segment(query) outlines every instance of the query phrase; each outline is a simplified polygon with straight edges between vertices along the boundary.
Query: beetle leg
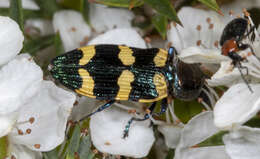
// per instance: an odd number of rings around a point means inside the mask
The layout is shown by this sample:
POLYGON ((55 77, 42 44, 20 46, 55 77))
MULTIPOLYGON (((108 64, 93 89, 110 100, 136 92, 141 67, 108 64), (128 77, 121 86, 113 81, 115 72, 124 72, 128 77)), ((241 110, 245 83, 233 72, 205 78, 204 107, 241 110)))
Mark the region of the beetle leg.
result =
POLYGON ((144 118, 139 118, 133 117, 130 119, 125 127, 123 136, 124 140, 127 136, 128 137, 130 127, 133 121, 143 121, 149 119, 149 115, 152 115, 152 113, 156 105, 156 102, 155 102, 148 108, 150 112, 151 113, 146 113, 144 116, 144 118))
POLYGON ((238 52, 229 52, 228 54, 228 58, 229 56, 232 60, 232 64, 236 65, 236 63, 244 60, 239 54, 236 53, 238 52))
POLYGON ((100 112, 109 107, 114 103, 115 103, 115 100, 111 100, 105 104, 101 106, 95 111, 85 116, 79 120, 80 122, 93 115, 98 112, 100 112))
POLYGON ((158 115, 159 116, 165 113, 167 109, 168 105, 168 103, 167 98, 164 98, 161 102, 161 108, 159 113, 155 113, 152 115, 158 115))
POLYGON ((249 84, 249 83, 245 78, 241 70, 244 69, 246 69, 247 73, 248 76, 248 68, 244 66, 242 66, 240 62, 238 63, 237 63, 236 67, 237 67, 240 73, 243 80, 247 86, 251 93, 253 93, 253 91, 250 85, 249 84))
POLYGON ((255 52, 254 51, 252 46, 248 44, 239 43, 238 47, 240 50, 244 50, 248 48, 249 48, 252 54, 256 57, 259 62, 260 62, 260 58, 256 56, 255 52))
POLYGON ((255 40, 255 34, 256 26, 254 25, 250 25, 250 29, 246 31, 246 34, 240 37, 237 41, 241 41, 246 37, 248 37, 251 41, 252 42, 256 41, 255 40), (250 39, 249 35, 252 34, 250 39))

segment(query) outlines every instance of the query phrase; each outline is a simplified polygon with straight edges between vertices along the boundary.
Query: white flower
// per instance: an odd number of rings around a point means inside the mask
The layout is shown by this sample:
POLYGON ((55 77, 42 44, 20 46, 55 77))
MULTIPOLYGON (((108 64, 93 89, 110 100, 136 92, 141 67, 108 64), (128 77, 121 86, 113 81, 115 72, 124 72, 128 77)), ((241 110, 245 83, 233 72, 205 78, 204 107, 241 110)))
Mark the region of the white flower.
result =
POLYGON ((70 10, 62 10, 64 11, 59 11, 54 14, 53 21, 53 25, 55 32, 59 32, 62 40, 65 51, 69 51, 79 47, 85 44, 91 34, 91 30, 89 26, 86 23, 83 17, 79 12, 70 10))
POLYGON ((169 124, 162 124, 158 126, 158 130, 164 135, 165 142, 167 147, 172 148, 176 148, 179 142, 181 133, 182 127, 181 125, 169 124))
POLYGON ((14 21, 8 17, 0 16, 0 46, 1 50, 0 59, 0 65, 2 65, 6 63, 15 57, 23 47, 23 43, 24 37, 21 30, 19 28, 18 24, 14 21))
MULTIPOLYGON (((250 50, 240 51, 239 55, 247 57, 247 61, 243 61, 241 65, 248 69, 248 76, 246 73, 246 68, 241 70, 244 76, 252 82, 257 84, 249 84, 253 91, 253 93, 251 92, 246 84, 242 79, 239 70, 233 66, 230 59, 226 59, 215 56, 221 53, 219 46, 212 50, 205 50, 203 47, 211 48, 215 46, 212 42, 210 45, 207 44, 213 40, 207 40, 203 43, 203 37, 198 43, 199 47, 190 42, 188 46, 193 46, 181 50, 180 56, 184 61, 194 63, 194 62, 211 63, 220 63, 220 69, 212 76, 210 80, 207 80, 208 84, 212 86, 224 85, 230 87, 224 94, 216 104, 214 108, 214 124, 220 129, 231 131, 222 138, 226 147, 222 147, 232 159, 247 159, 258 156, 259 148, 258 142, 260 137, 258 132, 260 129, 240 126, 257 114, 260 109, 259 87, 260 75, 260 62, 256 57, 249 54, 250 50)), ((260 39, 256 31, 256 40, 253 44, 248 43, 253 46, 256 55, 260 55, 259 43, 260 39)), ((213 33, 205 33, 204 35, 212 38, 221 36, 222 30, 212 37, 213 33)), ((184 158, 186 159, 190 156, 196 158, 195 154, 200 154, 196 151, 194 151, 194 155, 191 150, 184 158)), ((217 20, 211 21, 214 22, 214 26, 219 24, 219 25, 223 31, 222 23, 217 20)), ((189 32, 184 34, 184 39, 193 34, 189 32)), ((186 154, 184 153, 178 153, 184 150, 176 148, 177 154, 186 154)), ((195 12, 191 12, 188 14, 196 14, 195 12)), ((196 24, 196 20, 191 22, 196 24)), ((201 31, 203 27, 198 27, 201 31)), ((228 22, 227 19, 222 20, 228 22)))
POLYGON ((27 103, 23 105, 19 111, 19 117, 17 120, 16 127, 8 136, 11 144, 19 145, 23 145, 34 151, 50 151, 63 142, 65 135, 65 130, 68 116, 70 115, 73 104, 75 100, 75 96, 74 94, 57 87, 53 82, 47 81, 42 81, 40 91, 37 92, 27 103))
POLYGON ((171 27, 167 34, 168 41, 176 48, 179 54, 179 58, 183 61, 187 63, 218 63, 221 61, 229 59, 223 56, 222 56, 220 51, 218 47, 219 40, 223 29, 225 25, 225 23, 221 21, 219 17, 215 12, 211 11, 206 11, 189 7, 183 7, 178 13, 178 17, 179 17, 184 27, 177 25, 171 24, 171 27), (192 16, 196 13, 196 17, 192 16))
MULTIPOLYGON (((225 154, 225 150, 224 146, 217 146, 201 147, 197 147, 195 146, 218 132, 218 129, 214 126, 213 121, 213 112, 211 111, 206 111, 208 112, 203 112, 197 115, 190 120, 184 127, 181 131, 180 134, 180 138, 175 151, 175 159, 200 159, 204 158, 217 159, 230 159, 226 153, 225 154)), ((171 133, 168 134, 171 135, 171 133)), ((167 137, 166 140, 168 139, 167 137)))
POLYGON ((15 159, 42 159, 42 154, 39 152, 37 152, 33 151, 22 145, 17 145, 11 144, 13 145, 10 145, 9 149, 13 150, 12 151, 12 155, 7 157, 6 159, 13 159, 15 156, 15 159))
POLYGON ((249 9, 254 8, 258 8, 260 5, 260 1, 256 0, 245 1, 243 0, 234 0, 236 1, 232 1, 232 2, 222 6, 221 9, 222 12, 226 13, 230 12, 231 9, 234 13, 238 14, 242 13, 242 10, 240 9, 244 8, 249 9))
MULTIPOLYGON (((81 46, 85 46, 89 40, 90 36, 92 35, 90 26, 86 23, 82 15, 78 12, 70 10, 59 11, 54 14, 53 22, 53 26, 55 31, 60 33, 61 38, 65 49, 65 51, 69 51, 73 49, 77 48, 81 46)), ((125 9, 111 8, 102 5, 94 4, 90 4, 90 22, 94 30, 98 33, 117 28, 131 28, 131 21, 133 18, 133 13, 125 9), (112 17, 114 18, 107 18, 112 17)), ((127 38, 127 35, 122 36, 127 38)))
POLYGON ((16 58, 8 63, 8 64, 2 67, 0 71, 1 76, 0 79, 0 91, 5 93, 1 94, 0 101, 1 101, 0 108, 0 112, 1 114, 5 114, 13 112, 17 110, 17 109, 31 98, 33 94, 38 91, 40 86, 40 82, 42 81, 42 72, 39 66, 37 66, 34 62, 30 62, 27 58, 16 58))
POLYGON ((254 116, 259 112, 260 108, 260 97, 259 99, 260 94, 259 90, 260 84, 252 84, 250 85, 253 91, 253 93, 249 91, 247 86, 243 83, 239 83, 230 87, 224 94, 216 104, 214 111, 214 122, 217 127, 225 130, 229 130, 228 134, 224 135, 223 140, 225 144, 225 149, 229 156, 233 159, 251 159, 258 158, 259 154, 260 130, 259 128, 252 128, 245 126, 240 126, 243 124, 254 116))
MULTIPOLYGON (((19 145, 23 145, 32 150, 37 151, 48 151, 59 145, 64 139, 66 125, 68 116, 70 115, 73 104, 75 100, 75 95, 55 86, 54 83, 42 80, 42 73, 40 70, 40 75, 31 71, 34 67, 38 67, 36 70, 40 69, 30 58, 30 57, 22 55, 13 60, 3 67, 9 74, 15 73, 17 76, 6 76, 11 78, 5 78, 10 84, 4 81, 3 82, 7 83, 6 87, 9 85, 10 90, 6 89, 6 98, 4 98, 4 103, 0 107, 2 110, 0 115, 1 123, 8 123, 1 125, 1 136, 8 134, 9 148, 10 156, 16 156, 16 158, 31 150, 21 151, 16 151, 16 147, 22 147, 19 145), (24 77, 29 77, 33 75, 36 77, 40 77, 40 80, 19 77, 20 73, 24 77), (27 81, 31 81, 31 85, 24 88, 19 86, 24 86, 27 81), (21 71, 17 73, 15 70, 21 71)), ((6 88, 2 85, 0 85, 0 90, 6 88)), ((4 77, 5 74, 0 71, 0 74, 4 77)))
POLYGON ((42 36, 53 34, 54 34, 54 29, 52 25, 52 22, 50 20, 42 19, 29 19, 25 21, 25 32, 30 34, 31 33, 35 33, 35 32, 42 36), (38 29, 35 29, 36 28, 38 29))
POLYGON ((2 28, 0 32, 0 43, 1 47, 5 41, 9 42, 7 47, 3 46, 3 51, 1 56, 3 60, 2 64, 9 62, 0 68, 0 89, 1 93, 0 102, 0 122, 2 123, 0 126, 0 137, 8 135, 8 149, 9 157, 34 159, 39 158, 40 154, 39 152, 34 152, 31 150, 38 151, 48 151, 59 145, 64 139, 66 125, 68 116, 70 115, 73 104, 75 100, 75 95, 55 86, 53 82, 43 81, 43 73, 40 67, 36 65, 32 58, 28 54, 24 54, 16 56, 22 48, 22 43, 24 38, 16 22, 7 17, 0 17, 0 23, 2 28), (10 34, 7 37, 6 33, 10 34))
MULTIPOLYGON (((17 158, 21 156, 26 155, 33 150, 36 151, 47 151, 51 150, 63 142, 64 138, 67 119, 71 112, 72 107, 75 100, 75 95, 62 89, 57 87, 53 82, 42 80, 42 72, 40 71, 40 75, 29 70, 31 69, 40 70, 40 69, 28 55, 20 55, 2 68, 3 69, 10 73, 16 73, 16 76, 9 76, 5 80, 9 82, 10 88, 11 91, 6 90, 8 98, 4 98, 7 103, 0 106, 2 110, 0 117, 1 121, 6 122, 10 121, 8 128, 5 128, 7 124, 1 125, 1 129, 5 130, 2 135, 8 134, 9 155, 17 158), (24 84, 31 80, 31 85, 24 88, 18 86, 24 84), (31 78, 20 78, 34 76, 40 78, 40 80, 30 79, 31 78), (6 105, 10 109, 3 109, 6 105), (12 85, 17 85, 16 88, 12 88, 12 85), (19 74, 24 75, 19 78, 19 74), (27 151, 25 147, 30 148, 27 151), (21 72, 16 72, 15 70, 19 71, 21 72)), ((0 72, 0 74, 5 78, 4 73, 0 72)), ((1 85, 0 84, 0 89, 6 88, 1 85)), ((29 153, 30 154, 36 155, 38 153, 29 153)))
POLYGON ((39 88, 37 83, 39 83, 42 79, 42 73, 39 67, 34 64, 29 62, 28 60, 18 59, 11 61, 10 60, 17 55, 22 48, 22 44, 24 39, 23 35, 17 23, 11 19, 7 17, 0 16, 0 28, 1 26, 0 35, 0 46, 2 47, 1 54, 1 66, 9 61, 10 61, 7 65, 3 66, 0 70, 0 91, 3 92, 0 98, 1 103, 0 106, 0 115, 1 123, 5 124, 1 124, 0 133, 0 137, 5 135, 11 131, 12 127, 15 122, 18 115, 16 111, 21 107, 25 100, 30 98, 35 91, 39 88), (29 75, 25 76, 26 73, 30 73, 29 75), (29 88, 30 91, 25 92, 29 88))
POLYGON ((234 159, 258 159, 260 155, 260 129, 258 128, 252 128, 244 126, 243 127, 239 127, 236 131, 232 131, 228 134, 224 135, 223 140, 225 144, 226 151, 231 158, 234 159))
POLYGON ((117 28, 130 28, 131 26, 131 21, 134 17, 134 14, 130 11, 126 9, 116 8, 111 8, 103 5, 95 4, 91 4, 90 7, 89 18, 90 16, 90 22, 93 27, 95 30, 96 31, 100 33, 105 31, 117 28))
POLYGON ((128 138, 124 139, 122 138, 124 129, 127 124, 129 119, 132 117, 127 111, 118 109, 113 107, 96 114, 91 117, 90 124, 91 138, 94 145, 100 152, 107 153, 117 155, 122 155, 137 158, 145 157, 149 152, 152 145, 155 140, 152 128, 149 126, 150 122, 149 120, 142 122, 134 122, 131 126, 128 138))
MULTIPOLYGON (((158 130, 164 135, 164 139, 166 144, 169 148, 175 149, 175 159, 202 159, 206 158, 219 159, 230 159, 225 151, 225 146, 215 146, 199 147, 196 145, 207 139, 218 132, 218 130, 214 124, 213 119, 213 111, 205 111, 207 112, 202 112, 193 117, 187 124, 179 123, 171 123, 169 118, 166 123, 159 123, 156 121, 158 125, 158 130)), ((178 121, 177 117, 173 113, 173 109, 169 108, 172 118, 178 121)))
POLYGON ((252 84, 250 85, 252 88, 254 92, 253 93, 249 91, 247 86, 243 83, 238 83, 238 84, 231 86, 224 94, 216 104, 214 110, 214 121, 216 126, 223 129, 230 129, 235 126, 243 124, 255 115, 260 109, 260 84, 252 84))
POLYGON ((108 31, 105 33, 98 36, 89 42, 88 45, 99 44, 111 44, 124 45, 141 48, 146 48, 146 46, 145 42, 142 38, 136 31, 136 30, 129 28, 126 28, 122 29, 115 29, 108 31))

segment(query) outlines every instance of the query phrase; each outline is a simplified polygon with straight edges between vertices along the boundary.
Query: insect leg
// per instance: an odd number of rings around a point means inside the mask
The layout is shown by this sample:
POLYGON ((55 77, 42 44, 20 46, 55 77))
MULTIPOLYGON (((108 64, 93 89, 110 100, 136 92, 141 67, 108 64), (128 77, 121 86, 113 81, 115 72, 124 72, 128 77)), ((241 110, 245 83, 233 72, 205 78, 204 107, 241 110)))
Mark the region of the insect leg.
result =
MULTIPOLYGON (((161 103, 161 109, 159 113, 157 113, 155 114, 159 116, 165 113, 167 109, 168 105, 167 98, 164 98, 161 103)), ((154 115, 154 114, 153 113, 153 115, 154 115)))
POLYGON ((79 120, 80 122, 93 115, 98 112, 100 112, 109 107, 116 101, 114 100, 112 100, 110 101, 105 104, 101 106, 95 111, 85 116, 79 120))
POLYGON ((253 42, 255 41, 255 34, 256 26, 254 25, 252 26, 251 26, 250 30, 248 32, 245 36, 246 37, 247 35, 249 39, 249 36, 252 32, 252 34, 250 39, 252 43, 253 42))
POLYGON ((248 48, 249 48, 252 54, 256 57, 259 62, 260 62, 260 61, 259 57, 257 57, 251 45, 247 44, 239 43, 238 47, 240 48, 238 49, 244 50, 248 48))
POLYGON ((250 27, 249 30, 247 30, 245 35, 241 36, 239 39, 239 41, 242 41, 242 39, 246 38, 246 37, 250 39, 251 42, 254 42, 255 40, 255 35, 256 25, 255 27, 254 25, 250 27), (252 34, 251 37, 248 35, 252 34))
POLYGON ((130 127, 133 121, 143 121, 149 119, 149 115, 150 114, 152 114, 153 111, 156 105, 156 102, 155 102, 148 108, 150 111, 150 113, 148 114, 147 112, 144 116, 145 117, 140 119, 140 118, 133 117, 130 119, 125 127, 123 137, 124 138, 128 137, 130 127))
POLYGON ((241 70, 242 69, 246 69, 248 75, 248 68, 243 66, 242 67, 240 62, 238 62, 236 66, 238 69, 240 73, 243 80, 246 84, 251 93, 253 93, 253 91, 248 82, 245 78, 241 70))
POLYGON ((235 52, 229 52, 228 54, 228 58, 229 56, 232 60, 232 64, 233 62, 234 66, 237 66, 237 63, 239 63, 244 60, 244 58, 240 56, 240 55, 235 52))

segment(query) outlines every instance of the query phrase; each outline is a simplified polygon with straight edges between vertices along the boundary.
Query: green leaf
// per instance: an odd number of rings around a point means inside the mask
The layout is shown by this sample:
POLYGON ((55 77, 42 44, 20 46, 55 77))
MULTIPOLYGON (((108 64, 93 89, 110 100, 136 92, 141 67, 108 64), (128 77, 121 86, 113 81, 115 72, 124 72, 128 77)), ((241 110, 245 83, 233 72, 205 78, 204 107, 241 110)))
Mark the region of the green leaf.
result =
POLYGON ((59 5, 60 5, 65 8, 67 9, 71 9, 79 11, 80 9, 81 1, 83 0, 61 0, 63 1, 58 1, 59 5))
POLYGON ((43 155, 44 159, 55 159, 59 158, 58 155, 58 150, 56 147, 54 150, 47 152, 43 153, 43 155))
POLYGON ((167 156, 166 155, 165 159, 173 159, 175 154, 175 150, 173 149, 169 149, 167 156))
MULTIPOLYGON (((33 10, 23 9, 23 16, 24 20, 31 18, 41 18, 43 17, 41 12, 37 10, 33 10)), ((3 16, 9 16, 10 9, 8 8, 0 8, 0 15, 3 16)))
POLYGON ((220 14, 224 14, 220 11, 220 9, 216 1, 217 0, 197 0, 200 2, 204 4, 208 7, 216 11, 220 14))
POLYGON ((260 117, 259 116, 255 116, 255 117, 246 122, 245 125, 250 127, 259 128, 260 128, 260 117))
POLYGON ((0 8, 0 15, 3 16, 9 16, 9 8, 0 8))
POLYGON ((159 13, 178 23, 181 25, 181 23, 174 8, 169 0, 144 0, 145 3, 149 5, 153 8, 159 13))
POLYGON ((218 132, 218 133, 214 135, 202 142, 197 145, 197 146, 201 147, 216 146, 224 145, 223 141, 222 140, 223 135, 227 134, 229 132, 225 131, 222 131, 218 132))
POLYGON ((78 124, 76 125, 75 126, 75 127, 73 131, 72 136, 69 141, 69 144, 67 148, 67 152, 66 159, 74 159, 75 154, 77 151, 79 147, 80 143, 80 128, 78 124))
POLYGON ((24 31, 24 24, 22 7, 21 0, 10 0, 10 4, 9 15, 12 19, 16 21, 20 27, 21 30, 24 31))
POLYGON ((24 46, 22 52, 26 52, 32 54, 30 55, 35 55, 36 52, 49 46, 53 44, 55 40, 55 35, 49 35, 45 36, 34 39, 29 40, 24 43, 24 46))
POLYGON ((38 10, 29 10, 25 9, 23 10, 24 16, 25 21, 26 19, 39 18, 44 18, 44 16, 42 12, 38 10))
POLYGON ((83 17, 87 24, 90 24, 89 13, 89 4, 88 0, 80 0, 81 4, 80 2, 81 6, 80 4, 80 11, 83 17))
POLYGON ((59 55, 65 52, 62 42, 62 40, 61 40, 59 32, 57 32, 55 36, 54 43, 56 55, 59 55))
POLYGON ((179 99, 174 99, 174 110, 177 116, 183 123, 187 123, 190 119, 201 112, 204 108, 201 104, 195 101, 190 101, 190 102, 178 100, 179 99))
POLYGON ((96 0, 93 2, 113 7, 124 7, 131 8, 139 6, 143 4, 143 1, 141 0, 96 0))
POLYGON ((2 159, 6 157, 7 157, 7 155, 8 149, 7 151, 8 147, 8 140, 7 136, 3 136, 5 137, 1 137, 0 140, 0 158, 2 159))
POLYGON ((40 8, 40 9, 44 14, 46 18, 52 18, 53 14, 57 11, 59 10, 59 6, 57 4, 56 0, 35 0, 35 1, 40 8))
POLYGON ((66 8, 75 10, 80 12, 82 15, 87 24, 90 24, 89 15, 89 4, 88 0, 64 0, 59 3, 59 4, 64 7, 66 8))
POLYGON ((80 142, 80 144, 78 152, 80 158, 85 159, 93 159, 95 155, 92 151, 91 148, 91 142, 89 134, 88 136, 83 136, 80 142))
POLYGON ((152 17, 152 22, 156 29, 160 34, 163 38, 164 39, 165 39, 167 30, 168 21, 166 17, 166 16, 159 14, 156 15, 152 17))

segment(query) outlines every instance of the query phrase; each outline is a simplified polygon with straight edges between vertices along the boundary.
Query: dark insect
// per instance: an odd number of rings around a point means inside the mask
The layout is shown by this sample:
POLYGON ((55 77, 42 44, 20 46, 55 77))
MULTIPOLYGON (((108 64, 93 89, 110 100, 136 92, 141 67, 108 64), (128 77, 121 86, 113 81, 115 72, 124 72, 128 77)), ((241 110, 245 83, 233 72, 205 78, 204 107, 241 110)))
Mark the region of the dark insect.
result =
POLYGON ((250 48, 251 51, 253 55, 257 58, 251 45, 250 44, 246 44, 242 42, 244 38, 249 38, 251 42, 254 42, 255 38, 255 31, 256 27, 250 23, 248 17, 246 16, 243 18, 238 18, 234 19, 227 24, 224 29, 220 40, 220 44, 222 47, 222 55, 228 56, 228 57, 232 59, 232 64, 236 67, 237 67, 241 74, 242 78, 247 85, 250 91, 253 92, 247 81, 242 73, 241 69, 246 69, 248 75, 248 68, 244 66, 241 65, 241 62, 246 60, 245 58, 240 56, 238 53, 239 51, 244 50, 250 48))
MULTIPOLYGON (((167 97, 173 98, 174 97, 183 100, 192 100, 198 97, 204 84, 205 77, 197 64, 187 64, 181 61, 176 57, 177 53, 174 47, 169 48, 168 52, 162 49, 154 48, 145 49, 130 47, 122 45, 92 45, 73 50, 57 57, 53 59, 49 67, 50 72, 55 79, 68 88, 78 93, 79 94, 100 100, 105 100, 109 102, 99 107, 96 111, 81 119, 80 121, 111 106, 114 102, 126 100, 135 101, 145 103, 154 103, 149 107, 150 115, 156 115, 152 113, 157 101, 162 100, 160 114, 164 113, 166 110, 170 100, 167 100, 167 97)), ((133 121, 142 121, 149 118, 149 114, 145 114, 144 118, 140 119, 135 117, 131 118, 126 126, 124 133, 124 138, 127 137, 130 126, 133 121)))

